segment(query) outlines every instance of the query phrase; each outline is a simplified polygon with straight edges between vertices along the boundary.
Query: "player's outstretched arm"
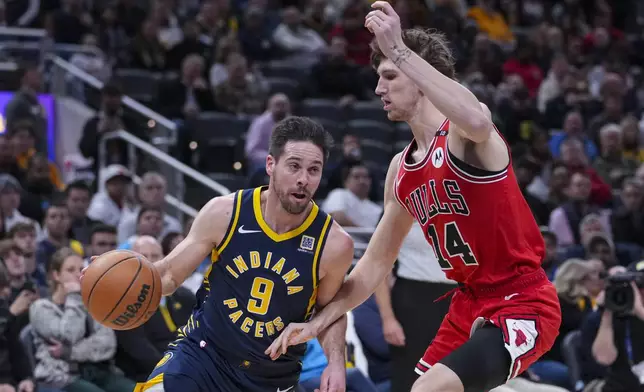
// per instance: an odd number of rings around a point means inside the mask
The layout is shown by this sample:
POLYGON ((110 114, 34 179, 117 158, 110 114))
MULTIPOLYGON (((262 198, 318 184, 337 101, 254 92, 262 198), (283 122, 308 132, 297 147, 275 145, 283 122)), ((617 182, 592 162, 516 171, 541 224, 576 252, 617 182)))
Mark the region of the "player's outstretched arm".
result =
POLYGON ((234 194, 218 197, 211 200, 201 209, 194 221, 186 238, 180 243, 162 260, 154 265, 162 276, 163 295, 170 295, 187 279, 213 250, 222 239, 228 227, 233 210, 234 194))
POLYGON ((363 256, 358 263, 333 299, 307 324, 289 325, 273 343, 266 352, 272 357, 286 352, 286 347, 304 342, 316 336, 343 315, 369 298, 391 270, 398 255, 399 250, 413 223, 413 218, 398 203, 393 194, 394 181, 399 166, 400 154, 398 154, 390 165, 385 185, 385 207, 383 216, 376 229, 363 256))
POLYGON ((384 55, 398 66, 402 72, 412 79, 433 105, 453 123, 464 137, 476 143, 486 141, 493 129, 493 125, 478 100, 473 93, 456 81, 443 74, 406 46, 402 39, 402 31, 399 17, 390 4, 384 1, 377 1, 372 4, 373 10, 368 14, 365 20, 365 25, 376 37, 378 44, 384 55))

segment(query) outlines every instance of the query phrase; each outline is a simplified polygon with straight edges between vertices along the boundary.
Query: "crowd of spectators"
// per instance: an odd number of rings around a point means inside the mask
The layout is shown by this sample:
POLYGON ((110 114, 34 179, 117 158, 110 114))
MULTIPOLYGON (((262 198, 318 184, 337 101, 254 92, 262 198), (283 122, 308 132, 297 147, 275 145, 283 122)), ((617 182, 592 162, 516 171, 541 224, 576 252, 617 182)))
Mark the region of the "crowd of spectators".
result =
MULTIPOLYGON (((95 57, 79 51, 69 61, 105 83, 96 114, 84 124, 78 148, 102 174, 103 187, 82 181, 64 183, 59 168, 44 155, 45 114, 35 95, 45 87, 46 71, 34 64, 21 67, 20 88, 5 110, 6 132, 0 135, 0 338, 0 391, 32 392, 35 386, 46 391, 131 391, 135 382, 144 380, 188 316, 208 261, 173 296, 165 298, 155 316, 143 327, 119 333, 103 328, 89 317, 79 298, 78 274, 91 257, 116 248, 137 250, 157 262, 182 239, 191 222, 180 222, 164 210, 167 181, 157 172, 147 172, 134 187, 125 146, 120 140, 107 143, 107 167, 97 167, 99 141, 104 134, 120 128, 146 140, 148 129, 120 105, 129 87, 112 76, 133 69, 157 75, 157 94, 145 103, 180 126, 177 156, 192 165, 194 122, 212 112, 249 116, 247 131, 239 135, 243 148, 244 185, 254 186, 266 183, 263 164, 272 127, 280 119, 303 110, 305 98, 323 99, 328 110, 319 116, 335 135, 337 146, 318 197, 323 208, 345 227, 374 228, 382 214, 382 167, 410 134, 387 144, 373 138, 382 129, 397 129, 377 110, 365 132, 354 132, 349 119, 374 101, 375 75, 369 66, 369 33, 363 26, 368 0, 312 0, 271 2, 264 0, 36 1, 0 0, 0 25, 44 28, 49 40, 101 50, 95 57), (271 74, 278 60, 302 71, 280 85, 271 74)), ((520 187, 540 226, 547 246, 543 266, 559 291, 564 318, 555 348, 522 377, 532 383, 517 390, 526 391, 548 384, 569 390, 614 392, 644 390, 644 307, 639 286, 630 315, 615 314, 604 307, 606 276, 630 272, 644 274, 644 68, 644 5, 634 0, 498 0, 391 0, 405 27, 420 26, 441 29, 449 39, 459 79, 491 109, 496 125, 510 145, 520 187)), ((350 371, 349 388, 354 391, 388 391, 391 369, 388 346, 404 346, 405 340, 384 332, 373 298, 354 312, 354 326, 369 364, 369 375, 350 371)), ((308 347, 301 387, 311 391, 326 362, 314 340, 308 347)), ((212 139, 224 129, 211 129, 212 139)))

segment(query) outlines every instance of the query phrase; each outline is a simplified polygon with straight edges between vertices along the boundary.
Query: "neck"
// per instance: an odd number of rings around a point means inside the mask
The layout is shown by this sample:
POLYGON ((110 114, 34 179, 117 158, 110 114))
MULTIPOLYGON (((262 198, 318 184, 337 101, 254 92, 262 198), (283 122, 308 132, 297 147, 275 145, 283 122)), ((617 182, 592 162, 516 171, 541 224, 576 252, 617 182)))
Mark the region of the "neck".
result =
POLYGON ((11 278, 10 283, 11 287, 16 288, 18 288, 23 287, 26 281, 26 276, 24 275, 19 275, 21 276, 16 276, 11 278))
POLYGON ((415 115, 407 122, 411 129, 419 150, 427 151, 434 137, 434 131, 440 127, 445 118, 445 116, 436 109, 427 99, 423 98, 419 104, 415 115))
POLYGON ((66 294, 63 289, 62 285, 58 285, 57 288, 52 295, 52 301, 57 304, 62 304, 65 302, 66 294))
POLYGON ((62 234, 63 235, 57 235, 50 232, 48 235, 48 240, 53 244, 57 246, 62 246, 66 245, 67 241, 66 235, 62 234))
POLYGON ((262 217, 263 216, 265 222, 278 234, 285 233, 294 229, 302 224, 308 215, 312 207, 312 203, 307 207, 303 213, 297 215, 286 212, 282 206, 276 194, 270 188, 262 193, 261 202, 262 217))

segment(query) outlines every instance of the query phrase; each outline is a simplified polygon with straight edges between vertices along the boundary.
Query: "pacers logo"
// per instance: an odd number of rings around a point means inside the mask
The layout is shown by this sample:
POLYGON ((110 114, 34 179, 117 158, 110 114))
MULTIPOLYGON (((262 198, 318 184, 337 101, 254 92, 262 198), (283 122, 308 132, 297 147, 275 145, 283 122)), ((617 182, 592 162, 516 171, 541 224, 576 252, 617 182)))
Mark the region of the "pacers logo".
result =
POLYGON ((157 363, 156 368, 158 368, 164 365, 173 357, 173 353, 171 352, 167 352, 162 359, 157 363))
POLYGON ((437 147, 432 154, 431 160, 434 167, 439 168, 443 165, 445 157, 444 156, 444 151, 442 147, 437 147))

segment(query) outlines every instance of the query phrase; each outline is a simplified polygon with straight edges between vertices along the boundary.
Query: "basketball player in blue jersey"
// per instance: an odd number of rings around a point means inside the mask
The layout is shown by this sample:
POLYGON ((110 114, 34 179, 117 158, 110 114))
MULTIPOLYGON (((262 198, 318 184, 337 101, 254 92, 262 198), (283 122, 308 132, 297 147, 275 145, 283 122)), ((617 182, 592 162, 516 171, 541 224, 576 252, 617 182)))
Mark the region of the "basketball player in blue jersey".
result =
MULTIPOLYGON (((318 187, 331 143, 330 135, 317 123, 306 118, 290 117, 278 123, 272 133, 266 167, 270 180, 267 187, 237 191, 233 194, 212 199, 198 214, 187 237, 163 260, 155 264, 162 276, 164 296, 172 293, 199 265, 207 255, 212 254, 212 263, 197 294, 197 304, 187 324, 179 330, 179 338, 173 342, 146 382, 137 385, 137 391, 160 392, 283 392, 296 390, 301 368, 300 357, 304 354, 305 345, 293 347, 275 363, 264 352, 287 324, 307 321, 316 309, 329 303, 339 289, 353 258, 353 242, 350 236, 311 200, 318 187)), ((321 391, 345 391, 345 319, 330 326, 319 339, 330 362, 322 379, 321 391)))

